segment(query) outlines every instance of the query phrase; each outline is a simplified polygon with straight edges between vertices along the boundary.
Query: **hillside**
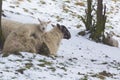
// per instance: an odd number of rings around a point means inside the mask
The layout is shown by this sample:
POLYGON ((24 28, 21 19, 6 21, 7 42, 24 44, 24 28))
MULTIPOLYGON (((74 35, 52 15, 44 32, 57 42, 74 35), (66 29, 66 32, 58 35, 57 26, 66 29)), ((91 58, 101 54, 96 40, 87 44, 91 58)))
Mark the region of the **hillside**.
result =
MULTIPOLYGON (((60 47, 57 53, 58 56, 53 59, 53 58, 48 57, 37 54, 34 54, 25 52, 21 52, 21 56, 11 55, 7 57, 2 57, 2 55, 0 55, 0 80, 120 80, 120 48, 113 47, 99 43, 94 42, 90 40, 85 37, 77 35, 78 32, 85 29, 85 28, 81 20, 80 21, 80 16, 82 16, 86 13, 84 12, 86 5, 86 0, 3 0, 3 9, 4 13, 8 19, 14 20, 26 23, 38 23, 37 18, 48 21, 50 20, 52 24, 61 23, 59 24, 64 24, 70 31, 73 37, 69 40, 62 40, 60 47)), ((116 35, 120 35, 120 22, 119 24, 120 19, 119 14, 120 16, 120 1, 118 0, 104 0, 104 4, 105 2, 107 6, 107 13, 108 19, 107 24, 106 31, 114 31, 116 35)), ((120 38, 115 36, 114 37, 120 42, 120 38)), ((48 30, 50 30, 52 25, 48 25, 48 30)))

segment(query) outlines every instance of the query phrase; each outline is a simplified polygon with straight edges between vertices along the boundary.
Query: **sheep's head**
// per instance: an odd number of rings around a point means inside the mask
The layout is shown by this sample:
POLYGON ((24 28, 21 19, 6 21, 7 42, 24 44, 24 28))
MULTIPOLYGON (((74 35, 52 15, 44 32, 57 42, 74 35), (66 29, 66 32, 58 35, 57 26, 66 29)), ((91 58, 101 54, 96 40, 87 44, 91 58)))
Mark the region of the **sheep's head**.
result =
MULTIPOLYGON (((68 29, 63 25, 57 24, 56 26, 58 27, 63 34, 63 38, 66 39, 70 39, 71 37, 71 35, 68 29)), ((56 25, 51 25, 54 27, 56 25)))
POLYGON ((39 27, 42 32, 44 32, 46 30, 47 26, 51 21, 45 22, 46 21, 41 21, 38 17, 39 25, 40 23, 39 27))
POLYGON ((113 37, 113 35, 110 31, 110 33, 106 32, 108 40, 109 39, 113 37))

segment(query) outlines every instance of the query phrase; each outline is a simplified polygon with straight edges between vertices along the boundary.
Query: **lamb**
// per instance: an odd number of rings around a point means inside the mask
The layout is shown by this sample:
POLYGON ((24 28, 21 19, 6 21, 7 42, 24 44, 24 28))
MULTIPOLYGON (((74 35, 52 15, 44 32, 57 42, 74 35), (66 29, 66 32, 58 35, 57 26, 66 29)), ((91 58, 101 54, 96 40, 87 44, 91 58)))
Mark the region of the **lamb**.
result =
POLYGON ((51 21, 46 22, 42 21, 39 19, 38 18, 39 24, 32 24, 26 23, 22 23, 15 21, 10 20, 2 18, 1 22, 2 20, 2 30, 4 38, 6 39, 9 34, 16 29, 20 27, 22 27, 22 28, 26 26, 30 26, 28 27, 31 28, 32 31, 32 28, 36 26, 36 28, 37 26, 39 30, 39 27, 41 31, 45 31, 47 24, 51 23, 49 22, 51 21))
POLYGON ((118 41, 113 38, 113 34, 111 32, 109 33, 106 32, 107 35, 108 36, 103 39, 103 43, 111 46, 118 47, 119 45, 118 41))
POLYGON ((53 29, 49 31, 44 33, 42 37, 43 41, 43 45, 39 48, 38 53, 41 54, 49 56, 50 55, 55 56, 59 47, 60 43, 62 39, 70 39, 71 37, 71 35, 67 28, 63 25, 58 24, 56 25, 52 25, 53 27, 53 29))
POLYGON ((36 24, 31 25, 33 24, 24 24, 24 28, 23 25, 20 26, 16 29, 11 32, 6 39, 4 44, 3 49, 2 51, 3 55, 7 56, 11 53, 16 53, 14 54, 21 52, 29 52, 36 53, 36 49, 38 44, 40 46, 42 43, 41 37, 45 31, 44 32, 44 27, 48 26, 47 25, 47 24, 38 25, 36 24), (41 27, 43 27, 42 31, 41 28, 41 27))

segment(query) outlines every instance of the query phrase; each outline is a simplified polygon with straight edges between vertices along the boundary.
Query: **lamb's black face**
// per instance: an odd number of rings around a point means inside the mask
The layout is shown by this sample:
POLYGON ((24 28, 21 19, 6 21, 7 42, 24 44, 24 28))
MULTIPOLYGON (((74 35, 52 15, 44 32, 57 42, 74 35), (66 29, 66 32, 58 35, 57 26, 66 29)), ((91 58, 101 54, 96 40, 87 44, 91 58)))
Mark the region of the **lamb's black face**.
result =
POLYGON ((70 39, 71 37, 71 35, 68 29, 63 25, 61 25, 57 24, 57 28, 58 26, 59 28, 62 32, 64 34, 63 38, 66 39, 70 39))

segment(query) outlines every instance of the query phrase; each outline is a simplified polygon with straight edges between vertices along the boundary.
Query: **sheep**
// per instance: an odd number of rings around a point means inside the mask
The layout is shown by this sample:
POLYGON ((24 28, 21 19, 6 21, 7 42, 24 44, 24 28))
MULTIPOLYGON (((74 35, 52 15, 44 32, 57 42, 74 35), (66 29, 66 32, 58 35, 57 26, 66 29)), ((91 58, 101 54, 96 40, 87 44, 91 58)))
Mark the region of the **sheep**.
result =
POLYGON ((71 37, 71 35, 67 28, 63 25, 58 24, 56 25, 52 25, 53 27, 53 29, 49 31, 44 33, 42 36, 43 43, 41 47, 40 47, 38 51, 37 49, 38 52, 37 53, 49 56, 49 55, 54 56, 56 56, 57 51, 59 47, 60 43, 62 39, 70 39, 71 37))
POLYGON ((7 37, 10 33, 21 25, 22 25, 22 23, 10 20, 2 18, 1 21, 1 26, 4 37, 6 40, 7 37))
POLYGON ((42 43, 41 37, 45 31, 44 32, 44 28, 43 30, 39 29, 44 26, 44 27, 48 25, 46 24, 39 25, 35 24, 31 25, 33 24, 26 24, 24 25, 19 26, 19 27, 11 32, 6 39, 4 44, 3 49, 2 51, 3 55, 7 56, 11 53, 16 53, 14 54, 21 52, 27 52, 36 53, 37 44, 38 45, 40 46, 42 43))
POLYGON ((39 19, 38 18, 39 24, 35 24, 34 22, 34 24, 26 23, 22 23, 15 21, 10 20, 3 18, 2 18, 1 22, 2 20, 2 25, 1 23, 2 27, 2 30, 4 38, 6 39, 9 34, 16 29, 20 27, 22 28, 26 26, 28 27, 29 25, 29 29, 30 27, 32 31, 32 27, 37 26, 35 27, 39 27, 37 28, 41 30, 41 31, 45 31, 47 24, 51 23, 49 22, 51 21, 46 22, 42 21, 39 19))
POLYGON ((35 46, 35 42, 34 38, 30 37, 27 37, 25 32, 25 35, 24 33, 20 35, 16 33, 16 30, 15 32, 11 32, 7 38, 4 44, 3 51, 2 49, 3 56, 7 56, 12 53, 17 54, 22 51, 25 52, 30 52, 35 53, 36 52, 34 46, 35 46))
POLYGON ((113 38, 113 34, 111 32, 109 33, 106 32, 107 35, 108 36, 103 39, 103 43, 111 46, 118 47, 119 45, 118 41, 113 38))

